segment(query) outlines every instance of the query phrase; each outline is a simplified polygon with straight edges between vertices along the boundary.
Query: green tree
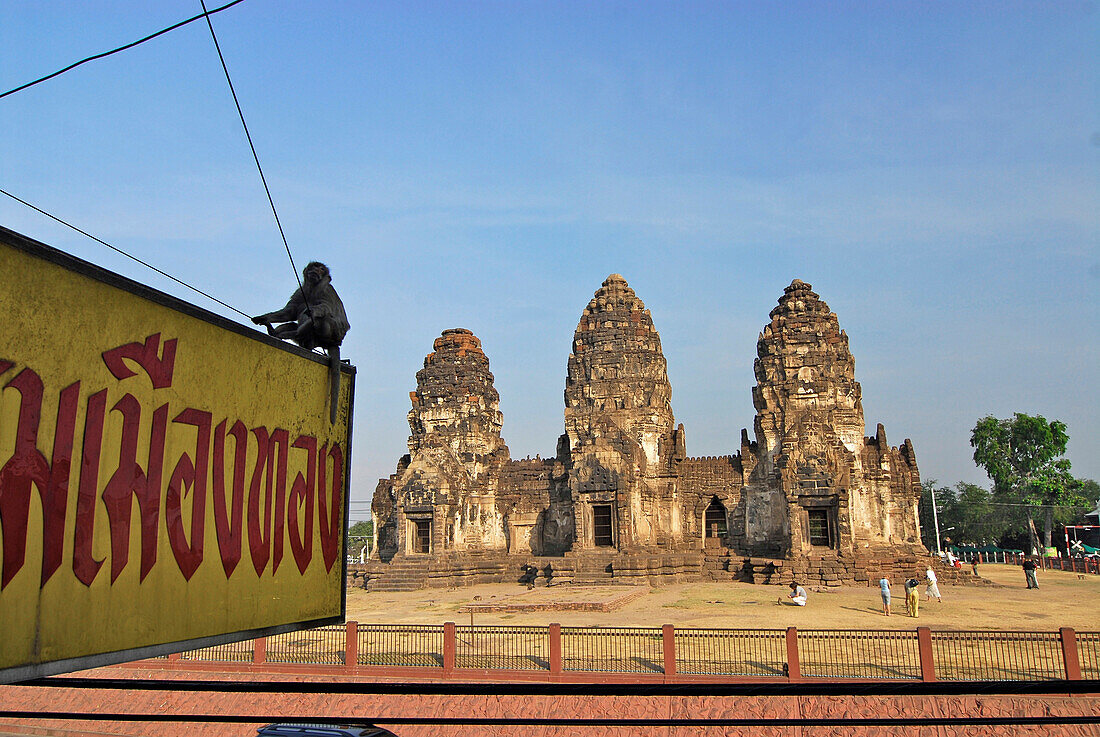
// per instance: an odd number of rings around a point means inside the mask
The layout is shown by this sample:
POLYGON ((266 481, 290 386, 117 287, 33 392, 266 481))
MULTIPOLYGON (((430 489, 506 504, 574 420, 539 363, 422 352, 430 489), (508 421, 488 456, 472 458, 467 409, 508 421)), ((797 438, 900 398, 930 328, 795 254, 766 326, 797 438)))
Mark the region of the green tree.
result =
MULTIPOLYGON (((1100 483, 1091 479, 1082 479, 1081 484, 1080 493, 1087 504, 1094 505, 1100 501, 1100 483)), ((1092 509, 1097 508, 1093 506, 1092 509)))
POLYGON ((348 536, 365 536, 370 537, 373 533, 373 520, 367 520, 365 521, 359 521, 350 526, 348 530, 348 536))
POLYGON ((370 552, 369 541, 373 541, 373 520, 368 520, 364 521, 358 521, 349 527, 347 535, 347 554, 356 557, 360 556, 361 550, 366 547, 368 553, 370 552))
POLYGON ((1023 530, 1011 508, 997 505, 990 490, 963 481, 952 487, 938 486, 935 480, 922 483, 923 490, 918 512, 922 531, 922 540, 929 550, 935 550, 935 537, 934 518, 931 505, 934 492, 941 535, 957 543, 978 546, 1001 543, 1004 538, 1009 538, 1023 530))
POLYGON ((1043 523, 1043 545, 1050 547, 1056 506, 1074 506, 1084 503, 1080 493, 1081 483, 1070 475, 1070 462, 1064 456, 1069 437, 1064 422, 1048 421, 1043 417, 1016 413, 1012 419, 982 418, 974 427, 971 437, 975 463, 986 471, 994 485, 993 493, 998 500, 1026 504, 1027 529, 1032 549, 1039 549, 1039 538, 1035 525, 1035 517, 1041 514, 1043 523))

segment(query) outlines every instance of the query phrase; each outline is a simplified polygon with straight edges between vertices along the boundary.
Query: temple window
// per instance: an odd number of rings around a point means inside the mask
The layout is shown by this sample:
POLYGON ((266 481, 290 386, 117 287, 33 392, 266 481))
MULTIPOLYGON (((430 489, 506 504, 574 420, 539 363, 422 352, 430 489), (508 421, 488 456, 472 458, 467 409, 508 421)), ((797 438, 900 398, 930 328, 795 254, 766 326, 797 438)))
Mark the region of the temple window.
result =
POLYGON ((832 542, 831 527, 829 523, 829 512, 825 509, 810 509, 808 512, 808 523, 810 544, 814 546, 832 547, 832 542))

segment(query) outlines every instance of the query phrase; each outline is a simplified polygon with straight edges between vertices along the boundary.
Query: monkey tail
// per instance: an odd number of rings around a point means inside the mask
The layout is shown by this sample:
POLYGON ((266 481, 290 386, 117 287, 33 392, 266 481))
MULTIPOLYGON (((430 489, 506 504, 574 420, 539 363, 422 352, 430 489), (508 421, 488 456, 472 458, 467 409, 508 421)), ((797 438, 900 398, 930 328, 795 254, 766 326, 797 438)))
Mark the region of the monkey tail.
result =
POLYGON ((332 346, 327 349, 329 361, 330 397, 330 424, 335 424, 339 396, 340 376, 340 353, 339 346, 332 346))

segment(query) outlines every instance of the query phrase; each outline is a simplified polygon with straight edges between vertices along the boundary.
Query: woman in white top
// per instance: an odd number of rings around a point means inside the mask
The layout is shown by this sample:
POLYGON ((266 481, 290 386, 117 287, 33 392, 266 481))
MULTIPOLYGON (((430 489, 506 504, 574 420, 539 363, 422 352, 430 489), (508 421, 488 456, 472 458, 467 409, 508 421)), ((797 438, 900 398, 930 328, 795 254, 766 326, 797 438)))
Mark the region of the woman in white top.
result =
POLYGON ((938 588, 938 580, 936 575, 930 565, 926 571, 926 579, 927 585, 925 593, 926 595, 926 601, 930 601, 934 596, 942 604, 942 600, 940 592, 938 588))

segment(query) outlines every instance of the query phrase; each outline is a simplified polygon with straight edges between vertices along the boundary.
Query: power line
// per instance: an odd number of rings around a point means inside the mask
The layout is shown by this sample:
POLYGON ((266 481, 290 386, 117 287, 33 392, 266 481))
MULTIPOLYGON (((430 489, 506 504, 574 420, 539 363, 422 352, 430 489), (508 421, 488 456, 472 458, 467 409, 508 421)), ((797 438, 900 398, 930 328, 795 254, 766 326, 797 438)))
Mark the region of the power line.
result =
POLYGON ((281 237, 299 288, 302 289, 302 284, 284 232, 255 148, 251 137, 224 58, 210 19, 210 13, 206 11, 205 0, 200 0, 216 50, 218 55, 247 139, 281 237))
MULTIPOLYGON (((204 12, 118 48, 88 57, 50 74, 0 94, 2 98, 56 77, 90 61, 103 58, 134 47, 202 18, 206 19, 247 139, 282 240, 298 285, 302 289, 302 284, 256 151, 211 22, 210 16, 237 5, 245 0, 235 0, 209 11, 204 0, 200 0, 204 12)), ((0 190, 4 194, 27 206, 147 267, 168 278, 247 318, 250 316, 133 256, 5 191, 0 190)))
POLYGON ((156 32, 138 40, 115 49, 88 57, 50 74, 0 94, 0 99, 58 76, 88 62, 109 56, 124 50, 132 48, 152 39, 200 19, 227 9, 245 0, 234 0, 213 10, 207 11, 204 4, 204 13, 180 22, 156 32))
POLYGON ((182 286, 199 294, 248 319, 249 315, 201 290, 171 275, 148 263, 56 216, 0 188, 0 193, 97 242, 171 280, 182 286))

